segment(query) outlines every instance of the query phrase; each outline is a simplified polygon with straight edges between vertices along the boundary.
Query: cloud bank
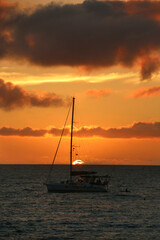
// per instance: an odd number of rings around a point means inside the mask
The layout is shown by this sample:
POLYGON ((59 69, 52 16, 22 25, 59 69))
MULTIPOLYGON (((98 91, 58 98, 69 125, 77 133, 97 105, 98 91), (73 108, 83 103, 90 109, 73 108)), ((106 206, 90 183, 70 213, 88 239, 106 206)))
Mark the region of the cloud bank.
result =
POLYGON ((110 138, 135 138, 139 139, 148 138, 159 138, 160 136, 160 122, 149 123, 145 122, 138 122, 136 123, 135 123, 131 126, 127 127, 115 128, 105 129, 100 127, 92 128, 82 128, 78 130, 75 134, 76 136, 81 137, 92 137, 97 136, 95 137, 110 138))
POLYGON ((0 4, 0 58, 8 58, 26 60, 32 64, 44 66, 54 66, 63 65, 72 66, 103 67, 108 67, 116 65, 124 66, 130 68, 139 62, 142 79, 148 79, 152 77, 153 73, 158 71, 160 59, 159 55, 160 47, 160 1, 131 1, 127 2, 119 1, 97 1, 87 0, 80 4, 69 4, 59 5, 52 3, 48 5, 42 6, 33 11, 20 12, 17 7, 0 4))
MULTIPOLYGON (((133 138, 137 139, 156 138, 160 138, 160 122, 136 122, 131 126, 127 127, 115 128, 106 129, 99 127, 84 127, 77 129, 75 129, 74 134, 75 137, 84 138, 94 137, 107 138, 113 138, 111 139, 117 138, 126 139, 133 138)), ((62 129, 58 128, 52 128, 48 130, 46 129, 33 129, 29 127, 28 127, 21 129, 17 129, 5 127, 1 127, 0 130, 0 135, 3 136, 17 136, 24 137, 28 136, 37 137, 42 137, 46 135, 46 134, 50 134, 53 136, 60 136, 62 131, 62 129)), ((66 128, 64 132, 64 136, 70 136, 70 129, 66 128)))
POLYGON ((1 127, 3 128, 0 128, 0 135, 3 136, 13 136, 28 137, 40 137, 44 136, 47 132, 48 131, 41 129, 37 130, 31 129, 33 128, 28 127, 21 129, 17 129, 5 127, 1 127))
POLYGON ((41 95, 30 93, 25 90, 19 86, 17 85, 15 85, 9 82, 5 83, 1 78, 0 80, 0 108, 4 109, 5 110, 12 110, 17 108, 21 108, 26 106, 41 107, 49 107, 51 106, 58 107, 67 105, 67 101, 53 93, 45 93, 42 95, 41 95))

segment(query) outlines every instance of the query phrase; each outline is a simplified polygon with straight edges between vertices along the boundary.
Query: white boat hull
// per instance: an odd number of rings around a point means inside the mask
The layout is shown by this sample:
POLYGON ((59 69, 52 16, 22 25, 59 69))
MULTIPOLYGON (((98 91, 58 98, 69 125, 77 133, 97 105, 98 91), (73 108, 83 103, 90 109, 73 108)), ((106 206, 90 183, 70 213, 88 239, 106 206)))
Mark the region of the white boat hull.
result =
POLYGON ((47 184, 46 185, 49 193, 50 192, 61 192, 65 193, 70 192, 107 192, 107 186, 103 185, 90 184, 86 183, 52 183, 54 184, 51 183, 47 184))

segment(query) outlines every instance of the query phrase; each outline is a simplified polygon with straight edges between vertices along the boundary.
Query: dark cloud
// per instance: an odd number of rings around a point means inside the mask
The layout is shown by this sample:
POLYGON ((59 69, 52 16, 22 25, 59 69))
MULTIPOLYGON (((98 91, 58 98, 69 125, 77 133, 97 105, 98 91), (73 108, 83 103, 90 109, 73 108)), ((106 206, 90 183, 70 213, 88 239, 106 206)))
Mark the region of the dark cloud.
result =
MULTIPOLYGON (((115 128, 106 129, 99 127, 93 127, 91 128, 87 127, 83 127, 74 131, 74 135, 75 137, 86 138, 91 137, 112 138, 134 138, 138 139, 151 138, 160 138, 160 122, 139 122, 135 123, 131 126, 127 127, 115 128)), ((62 129, 58 128, 52 128, 48 130, 44 129, 35 130, 29 127, 27 127, 22 129, 18 129, 3 127, 1 128, 0 129, 0 135, 3 136, 29 136, 38 137, 43 136, 46 134, 50 134, 54 136, 60 136, 62 131, 62 129)), ((69 136, 70 134, 70 129, 66 128, 64 132, 64 136, 69 136)))
POLYGON ((11 12, 15 9, 16 5, 12 3, 9 3, 5 0, 1 0, 0 3, 0 19, 3 18, 1 19, 8 17, 9 13, 13 13, 11 12))
POLYGON ((142 80, 149 79, 151 79, 153 74, 154 73, 158 72, 160 65, 160 59, 156 57, 144 57, 144 59, 142 59, 141 70, 141 72, 142 80))
POLYGON ((123 1, 120 5, 123 10, 125 5, 125 11, 129 13, 131 15, 138 15, 140 16, 153 18, 159 20, 160 20, 160 3, 159 1, 145 0, 138 1, 136 0, 130 0, 132 1, 128 1, 123 4, 123 1))
POLYGON ((21 129, 17 129, 5 127, 1 127, 3 128, 0 128, 0 135, 3 136, 16 136, 27 137, 25 136, 32 137, 41 137, 45 135, 47 131, 42 129, 37 130, 31 129, 33 128, 28 127, 21 129))
MULTIPOLYGON (((13 11, 9 18, 3 17, 3 31, 0 37, 0 57, 25 59, 34 64, 45 66, 63 65, 76 66, 101 67, 107 67, 120 64, 126 67, 131 67, 140 60, 147 59, 142 67, 142 79, 146 79, 151 77, 153 72, 158 70, 159 66, 153 59, 154 52, 160 51, 160 3, 156 1, 135 1, 131 2, 111 1, 85 1, 81 4, 67 4, 59 6, 53 3, 40 7, 33 12, 29 13, 19 12, 13 11), (150 70, 147 72, 147 67, 150 70)), ((158 56, 157 61, 160 61, 158 56)))
POLYGON ((4 109, 5 110, 12 110, 17 108, 21 108, 26 106, 43 107, 48 107, 52 106, 57 107, 64 106, 68 104, 68 100, 65 100, 53 93, 46 93, 42 95, 41 95, 30 93, 25 90, 19 86, 17 85, 15 85, 9 82, 5 83, 1 78, 0 80, 0 108, 4 109))
MULTIPOLYGON (((62 129, 56 128, 50 128, 52 129, 48 130, 48 133, 54 136, 60 136, 62 132, 62 129)), ((70 133, 69 129, 67 127, 64 131, 63 136, 68 136, 70 133)))
POLYGON ((81 137, 94 137, 94 136, 106 138, 139 138, 137 139, 144 138, 159 138, 160 136, 160 122, 149 123, 145 122, 138 122, 129 127, 116 128, 104 129, 100 127, 90 128, 82 128, 75 133, 76 136, 81 137))

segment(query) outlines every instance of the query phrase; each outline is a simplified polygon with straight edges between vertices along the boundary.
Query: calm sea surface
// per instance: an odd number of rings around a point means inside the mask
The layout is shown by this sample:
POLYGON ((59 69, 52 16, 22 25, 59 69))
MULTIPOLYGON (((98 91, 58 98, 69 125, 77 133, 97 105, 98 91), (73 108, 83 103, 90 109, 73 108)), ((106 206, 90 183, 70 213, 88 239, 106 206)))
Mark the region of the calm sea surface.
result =
MULTIPOLYGON (((149 239, 147 240, 155 239, 160 240, 160 167, 144 166, 86 166, 87 170, 97 170, 99 174, 107 174, 111 175, 111 180, 108 193, 48 193, 44 184, 50 167, 46 165, 0 165, 0 239, 62 239, 119 239, 123 240, 128 239, 149 239), (131 191, 128 193, 122 192, 125 186, 131 191)), ((58 180, 67 178, 68 166, 62 165, 56 165, 54 168, 54 177, 58 180)))

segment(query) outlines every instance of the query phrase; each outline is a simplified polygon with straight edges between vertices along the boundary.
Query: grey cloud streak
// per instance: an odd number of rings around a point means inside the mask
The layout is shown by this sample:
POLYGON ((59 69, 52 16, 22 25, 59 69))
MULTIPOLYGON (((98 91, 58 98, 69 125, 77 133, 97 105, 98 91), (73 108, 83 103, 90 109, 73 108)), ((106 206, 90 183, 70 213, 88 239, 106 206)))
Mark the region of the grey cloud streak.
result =
POLYGON ((158 56, 153 56, 155 51, 160 51, 160 22, 157 16, 160 16, 160 3, 153 1, 149 2, 143 1, 124 2, 116 1, 108 1, 104 2, 94 1, 85 1, 80 4, 67 4, 60 6, 53 3, 38 8, 30 13, 23 13, 15 9, 9 17, 3 17, 1 21, 4 23, 0 25, 0 30, 4 33, 0 35, 0 58, 8 57, 12 58, 27 59, 30 63, 45 66, 54 66, 61 65, 99 67, 108 67, 119 64, 126 67, 130 68, 141 59, 141 70, 142 79, 147 79, 151 78, 154 72, 159 70, 159 62, 160 60, 158 56), (10 34, 5 34, 7 30, 10 34))
POLYGON ((18 129, 6 127, 2 127, 1 129, 0 127, 0 135, 3 136, 13 136, 28 137, 41 137, 45 135, 47 131, 42 129, 37 130, 31 129, 33 128, 27 127, 22 129, 18 129))
MULTIPOLYGON (((74 135, 75 137, 84 138, 88 138, 97 137, 109 139, 110 138, 115 139, 113 138, 130 139, 134 138, 137 139, 156 138, 160 138, 160 122, 137 122, 132 125, 132 126, 117 128, 112 128, 106 129, 99 127, 93 127, 91 128, 87 127, 83 127, 74 131, 74 135)), ((5 127, 1 127, 0 130, 0 135, 3 136, 10 136, 31 137, 29 136, 36 137, 42 137, 48 134, 58 137, 61 135, 62 129, 58 128, 44 129, 32 129, 31 127, 27 127, 22 129, 17 129, 5 127)), ((70 129, 66 128, 64 132, 64 136, 70 136, 70 129)))
POLYGON ((82 128, 75 133, 76 136, 81 137, 92 137, 97 136, 95 137, 110 138, 135 138, 139 139, 148 138, 159 138, 160 136, 160 122, 149 123, 145 122, 139 122, 135 123, 131 126, 127 127, 115 128, 105 129, 100 127, 90 128, 82 128))

